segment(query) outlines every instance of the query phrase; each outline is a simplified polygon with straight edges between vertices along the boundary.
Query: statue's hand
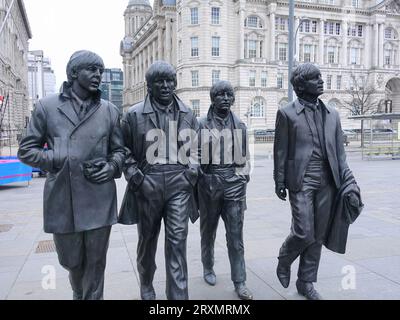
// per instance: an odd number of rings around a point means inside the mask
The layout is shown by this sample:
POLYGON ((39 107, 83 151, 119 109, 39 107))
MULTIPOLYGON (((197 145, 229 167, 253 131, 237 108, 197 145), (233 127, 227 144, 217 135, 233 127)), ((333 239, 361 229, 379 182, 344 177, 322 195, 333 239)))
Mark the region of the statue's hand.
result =
POLYGON ((97 172, 92 174, 89 178, 90 181, 97 184, 102 184, 107 182, 113 179, 115 174, 115 167, 109 163, 106 163, 103 168, 99 171, 97 172))
POLYGON ((275 190, 275 192, 279 199, 283 200, 281 201, 286 201, 287 195, 286 187, 282 184, 277 184, 275 190))

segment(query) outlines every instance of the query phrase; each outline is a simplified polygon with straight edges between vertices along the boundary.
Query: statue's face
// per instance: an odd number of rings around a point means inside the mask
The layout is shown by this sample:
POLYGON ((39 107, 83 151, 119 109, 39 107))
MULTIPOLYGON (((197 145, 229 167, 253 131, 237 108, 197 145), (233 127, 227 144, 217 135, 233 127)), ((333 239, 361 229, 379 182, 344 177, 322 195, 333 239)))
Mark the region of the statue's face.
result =
POLYGON ((163 105, 169 105, 173 100, 173 96, 176 86, 176 80, 173 74, 169 75, 163 75, 157 76, 149 86, 149 93, 152 97, 154 99, 159 103, 163 105))
POLYGON ((319 69, 315 68, 308 76, 308 80, 304 82, 302 86, 301 87, 304 96, 317 97, 323 94, 324 92, 324 82, 322 79, 321 73, 320 73, 319 69))
POLYGON ((80 87, 85 90, 90 92, 91 93, 96 93, 100 86, 102 78, 102 75, 104 71, 104 67, 100 65, 93 64, 81 69, 76 72, 76 76, 75 81, 77 81, 80 87))
POLYGON ((216 109, 216 111, 220 111, 224 113, 229 112, 231 107, 234 103, 235 99, 233 91, 229 88, 220 88, 222 89, 218 90, 213 98, 213 104, 216 109))

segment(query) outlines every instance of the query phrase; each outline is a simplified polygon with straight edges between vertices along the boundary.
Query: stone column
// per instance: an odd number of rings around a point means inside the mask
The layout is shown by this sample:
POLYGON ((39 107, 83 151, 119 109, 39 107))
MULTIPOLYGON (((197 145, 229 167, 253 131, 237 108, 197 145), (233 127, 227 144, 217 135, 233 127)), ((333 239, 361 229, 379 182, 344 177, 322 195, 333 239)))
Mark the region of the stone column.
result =
POLYGON ((163 35, 162 29, 159 25, 157 30, 158 38, 158 49, 157 47, 158 53, 158 60, 162 60, 164 55, 163 54, 163 40, 162 33, 163 35))
POLYGON ((365 29, 365 34, 364 53, 364 64, 365 68, 369 69, 371 66, 370 58, 371 56, 371 49, 370 51, 371 45, 371 26, 370 24, 366 24, 365 29))
POLYGON ((172 23, 171 21, 172 32, 170 41, 171 47, 172 45, 171 52, 172 53, 171 60, 171 64, 175 65, 177 61, 177 23, 175 19, 172 23))
POLYGON ((379 30, 378 23, 376 23, 373 25, 374 33, 374 42, 372 47, 374 48, 374 57, 373 66, 376 67, 379 65, 379 47, 378 49, 379 41, 379 30))
POLYGON ((342 26, 343 34, 342 40, 343 38, 342 49, 341 63, 342 67, 346 67, 348 63, 348 48, 347 44, 348 40, 348 25, 346 21, 343 21, 342 26))
POLYGON ((239 27, 239 40, 240 44, 239 46, 240 50, 239 55, 239 59, 244 59, 244 21, 245 9, 241 7, 239 10, 240 10, 239 27))
POLYGON ((384 37, 384 25, 385 24, 381 23, 379 25, 379 33, 378 37, 379 41, 378 47, 379 53, 379 67, 382 68, 383 68, 384 60, 383 62, 384 50, 384 45, 383 47, 384 41, 383 43, 384 37))
POLYGON ((165 60, 170 63, 171 61, 171 18, 167 17, 166 18, 166 23, 165 42, 165 60))
POLYGON ((152 54, 153 58, 153 62, 157 60, 156 56, 157 52, 157 45, 156 41, 153 40, 152 45, 152 50, 153 50, 152 54))
POLYGON ((275 13, 271 13, 270 16, 270 27, 271 31, 270 36, 270 59, 271 61, 275 61, 276 60, 275 53, 275 30, 275 13))
POLYGON ((325 39, 324 32, 324 25, 325 21, 324 19, 320 19, 320 23, 319 46, 319 61, 320 65, 323 65, 324 63, 324 37, 325 39))
POLYGON ((147 47, 147 69, 151 66, 152 62, 151 63, 152 49, 152 43, 150 42, 147 47))

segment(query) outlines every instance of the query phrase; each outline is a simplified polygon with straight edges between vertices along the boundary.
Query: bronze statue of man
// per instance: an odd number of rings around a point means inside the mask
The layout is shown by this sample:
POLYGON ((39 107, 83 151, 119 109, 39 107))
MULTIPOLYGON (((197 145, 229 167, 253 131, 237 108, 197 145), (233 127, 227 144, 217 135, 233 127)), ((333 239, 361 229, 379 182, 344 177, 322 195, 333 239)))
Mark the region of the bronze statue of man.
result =
POLYGON ((298 99, 281 109, 277 112, 274 152, 274 176, 277 197, 286 202, 288 188, 292 214, 292 221, 291 232, 282 246, 279 253, 277 275, 282 285, 287 289, 290 281, 290 268, 295 259, 300 258, 298 277, 296 284, 298 293, 311 300, 318 300, 322 298, 312 284, 317 281, 317 274, 320 261, 322 245, 328 231, 331 214, 337 192, 342 185, 344 173, 349 171, 344 148, 341 124, 338 112, 333 108, 325 105, 318 97, 324 93, 324 83, 322 79, 320 70, 313 64, 307 63, 301 65, 294 70, 291 81, 298 99))
POLYGON ((20 161, 48 172, 44 190, 44 228, 45 232, 54 234, 54 240, 60 264, 68 270, 74 300, 94 300, 103 299, 104 275, 111 226, 117 223, 117 201, 115 179, 121 176, 125 155, 125 151, 120 123, 120 112, 116 106, 100 98, 101 93, 99 89, 105 64, 98 55, 89 51, 77 51, 71 57, 67 66, 68 81, 63 84, 62 93, 49 96, 38 101, 29 124, 26 136, 21 142, 18 154, 20 161), (47 142, 47 149, 42 148, 47 142))
POLYGON ((246 208, 246 190, 249 179, 249 172, 239 174, 245 167, 249 168, 249 161, 247 131, 245 124, 230 110, 235 101, 234 90, 229 81, 220 81, 212 86, 210 93, 212 103, 207 116, 200 119, 201 139, 201 171, 198 184, 198 189, 200 213, 201 247, 204 280, 213 287, 216 283, 216 276, 214 270, 214 246, 219 219, 222 218, 225 224, 227 244, 231 270, 231 277, 237 294, 240 299, 247 300, 253 299, 252 293, 246 286, 246 275, 244 255, 243 232, 244 212, 246 208), (216 138, 210 142, 210 138, 216 138))
POLYGON ((132 107, 123 117, 122 126, 126 145, 130 152, 124 168, 125 177, 128 183, 120 214, 120 224, 138 224, 137 270, 139 274, 141 299, 146 300, 155 300, 156 295, 153 285, 153 280, 156 268, 155 257, 161 222, 164 221, 165 233, 166 295, 169 300, 185 300, 189 298, 186 253, 189 216, 194 222, 198 216, 194 193, 198 175, 198 147, 196 138, 199 127, 196 117, 174 93, 177 83, 176 72, 173 66, 163 61, 157 61, 147 70, 146 77, 148 93, 144 101, 132 107), (187 136, 191 142, 187 143, 187 136))

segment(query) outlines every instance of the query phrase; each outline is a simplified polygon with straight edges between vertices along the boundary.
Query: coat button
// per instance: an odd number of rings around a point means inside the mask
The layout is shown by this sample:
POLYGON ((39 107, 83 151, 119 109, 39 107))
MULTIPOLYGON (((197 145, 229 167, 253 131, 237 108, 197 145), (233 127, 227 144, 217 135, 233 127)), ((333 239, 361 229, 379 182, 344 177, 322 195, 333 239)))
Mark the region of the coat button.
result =
POLYGON ((73 160, 73 161, 77 160, 77 158, 73 156, 72 155, 71 160, 73 160))
POLYGON ((95 139, 97 137, 93 135, 92 134, 91 139, 95 139))

